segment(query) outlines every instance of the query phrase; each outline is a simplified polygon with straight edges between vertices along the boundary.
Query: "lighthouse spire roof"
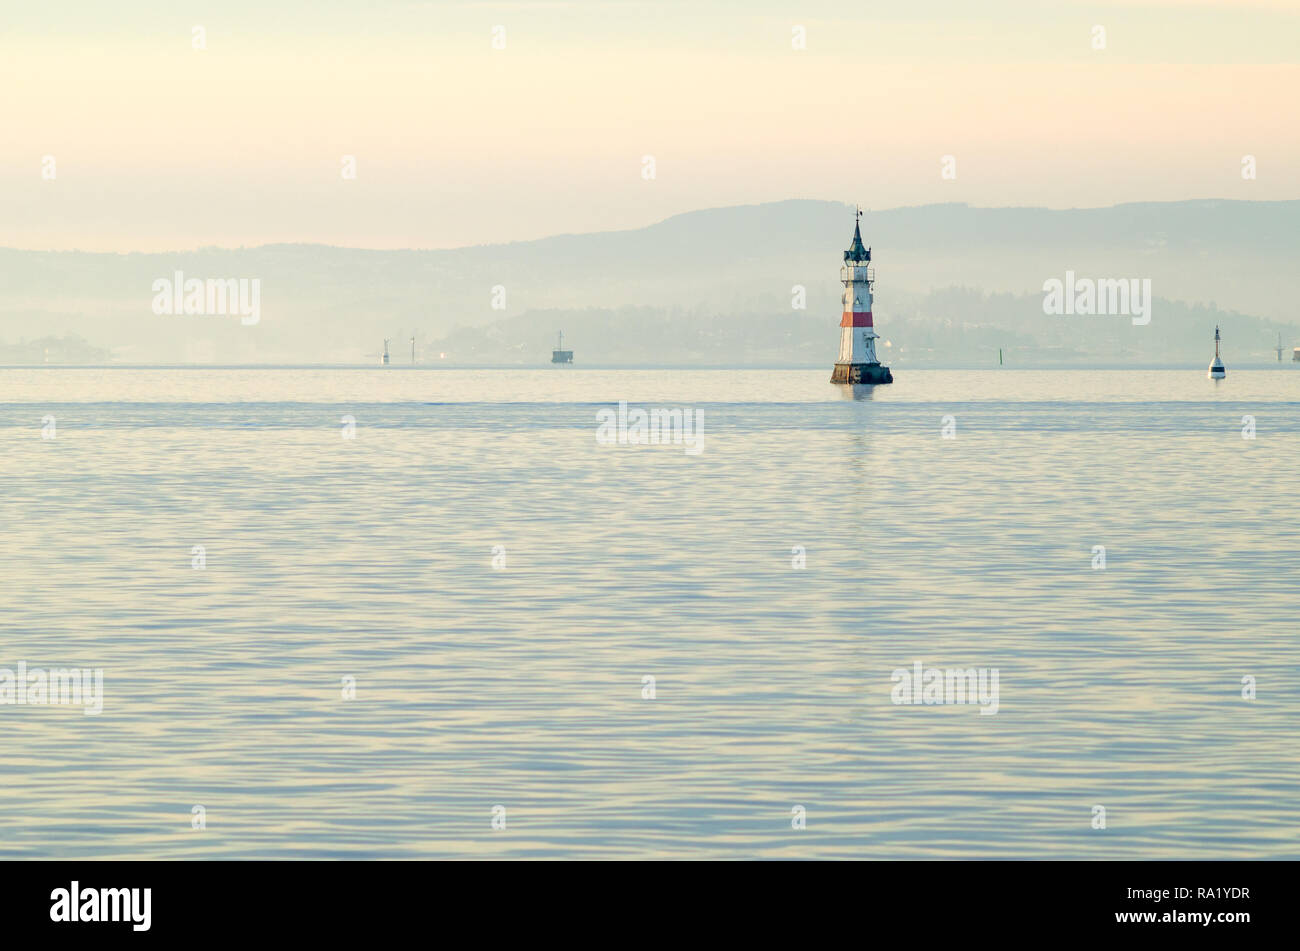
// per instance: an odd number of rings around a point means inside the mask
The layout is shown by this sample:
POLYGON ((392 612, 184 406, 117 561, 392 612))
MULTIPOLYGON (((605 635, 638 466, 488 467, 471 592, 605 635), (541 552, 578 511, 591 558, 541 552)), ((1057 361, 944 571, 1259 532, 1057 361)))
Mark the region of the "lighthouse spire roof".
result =
POLYGON ((860 233, 860 226, 861 210, 859 206, 856 211, 855 222, 855 230, 852 243, 844 255, 844 261, 870 261, 870 250, 863 245, 860 233))

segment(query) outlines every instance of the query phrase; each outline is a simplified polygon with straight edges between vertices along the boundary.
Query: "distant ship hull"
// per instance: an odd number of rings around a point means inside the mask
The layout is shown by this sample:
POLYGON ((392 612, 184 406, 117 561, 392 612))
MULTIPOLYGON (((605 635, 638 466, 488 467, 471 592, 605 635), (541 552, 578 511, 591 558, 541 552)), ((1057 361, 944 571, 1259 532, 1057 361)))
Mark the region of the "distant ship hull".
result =
POLYGON ((553 350, 551 361, 554 364, 573 364, 573 359, 574 351, 570 350, 553 350))

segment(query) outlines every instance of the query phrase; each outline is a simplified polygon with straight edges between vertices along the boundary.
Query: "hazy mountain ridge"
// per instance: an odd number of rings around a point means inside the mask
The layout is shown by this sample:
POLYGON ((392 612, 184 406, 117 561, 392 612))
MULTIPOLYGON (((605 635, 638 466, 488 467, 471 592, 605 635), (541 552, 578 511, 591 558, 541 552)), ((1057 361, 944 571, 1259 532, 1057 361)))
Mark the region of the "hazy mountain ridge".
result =
MULTIPOLYGON (((837 202, 794 200, 758 205, 693 211, 641 229, 436 251, 383 251, 286 244, 172 253, 112 254, 0 250, 0 340, 74 334, 123 362, 363 362, 375 358, 387 336, 398 360, 414 334, 424 359, 475 362, 513 361, 514 340, 494 349, 487 344, 499 330, 475 337, 474 328, 539 326, 532 363, 548 360, 553 334, 540 325, 565 320, 581 358, 654 364, 684 350, 698 363, 770 362, 767 354, 791 346, 786 362, 803 362, 803 346, 816 347, 815 363, 835 350, 838 333, 840 257, 852 234, 852 209, 837 202), (180 270, 188 278, 247 278, 261 281, 261 321, 250 328, 234 317, 158 316, 151 311, 153 281, 180 270), (643 336, 619 316, 626 309, 652 331, 643 336), (805 288, 807 310, 793 308, 796 287, 805 288), (606 323, 583 324, 587 311, 606 313, 606 323), (492 308, 495 288, 504 288, 505 309, 492 308)), ((932 349, 937 360, 963 359, 976 338, 986 347, 1015 334, 1020 346, 1088 359, 1102 324, 1115 324, 1113 345, 1152 359, 1180 359, 1181 346, 1203 349, 1200 324, 1161 323, 1161 312, 1179 304, 1257 315, 1258 324, 1225 330, 1256 335, 1281 328, 1288 348, 1297 342, 1295 301, 1300 298, 1300 202, 1204 201, 1120 205, 1103 209, 977 208, 954 203, 865 212, 863 238, 874 247, 880 329, 906 356, 932 349), (1057 318, 1041 313, 1042 283, 1070 269, 1081 277, 1150 278, 1157 308, 1151 327, 1133 327, 1120 318, 1057 318), (926 295, 951 287, 979 289, 994 305, 969 295, 942 307, 926 295), (951 320, 948 332, 925 344, 927 320, 951 320), (996 305, 1003 293, 1024 299, 996 305)))

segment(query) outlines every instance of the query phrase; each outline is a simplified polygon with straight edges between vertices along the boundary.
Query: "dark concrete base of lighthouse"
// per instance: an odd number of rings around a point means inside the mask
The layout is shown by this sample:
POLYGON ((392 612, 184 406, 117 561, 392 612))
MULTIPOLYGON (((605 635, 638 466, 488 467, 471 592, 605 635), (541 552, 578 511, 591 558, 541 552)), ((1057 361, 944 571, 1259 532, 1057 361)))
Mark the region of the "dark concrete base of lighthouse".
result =
POLYGON ((870 364, 856 363, 858 364, 838 363, 834 367, 830 382, 846 384, 888 384, 893 382, 893 378, 889 368, 878 363, 870 364))

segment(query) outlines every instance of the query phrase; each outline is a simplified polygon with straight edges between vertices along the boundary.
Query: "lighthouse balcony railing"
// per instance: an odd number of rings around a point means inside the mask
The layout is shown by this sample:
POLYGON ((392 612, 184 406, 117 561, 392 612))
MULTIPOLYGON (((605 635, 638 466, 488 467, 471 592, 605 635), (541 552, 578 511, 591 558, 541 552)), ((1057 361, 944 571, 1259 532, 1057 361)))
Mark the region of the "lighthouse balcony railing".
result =
POLYGON ((842 281, 857 280, 863 279, 857 272, 865 272, 865 280, 873 284, 875 280, 874 266, 846 266, 841 267, 841 277, 842 281))

